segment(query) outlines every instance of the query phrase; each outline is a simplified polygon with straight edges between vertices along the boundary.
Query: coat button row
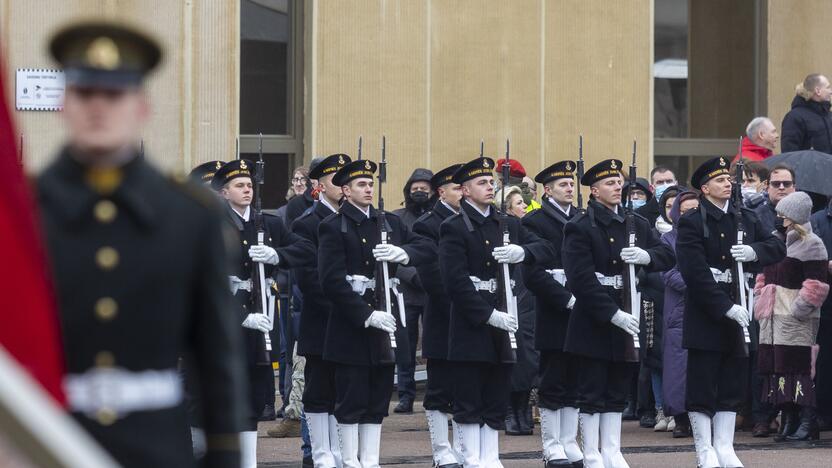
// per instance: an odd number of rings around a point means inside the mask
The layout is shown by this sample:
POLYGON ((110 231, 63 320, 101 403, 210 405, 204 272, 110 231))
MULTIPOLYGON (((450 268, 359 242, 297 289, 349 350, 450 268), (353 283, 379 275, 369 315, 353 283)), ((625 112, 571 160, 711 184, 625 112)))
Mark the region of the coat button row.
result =
POLYGON ((119 264, 119 254, 113 247, 105 246, 98 249, 95 256, 96 258, 96 263, 100 269, 107 271, 114 269, 119 264))
POLYGON ((117 315, 118 309, 118 304, 112 297, 103 297, 96 301, 95 308, 95 313, 98 319, 104 322, 110 321, 117 315))
POLYGON ((100 200, 95 204, 93 213, 96 220, 103 224, 111 223, 115 219, 118 210, 115 204, 109 200, 100 200))

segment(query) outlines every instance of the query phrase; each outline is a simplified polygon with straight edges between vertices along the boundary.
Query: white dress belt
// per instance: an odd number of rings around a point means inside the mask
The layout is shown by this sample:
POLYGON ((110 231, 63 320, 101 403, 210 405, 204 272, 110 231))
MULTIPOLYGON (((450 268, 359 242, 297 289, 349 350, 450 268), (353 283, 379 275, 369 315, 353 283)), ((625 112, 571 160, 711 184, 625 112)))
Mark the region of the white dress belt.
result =
POLYGON ((596 277, 601 285, 609 287, 613 287, 615 289, 623 289, 623 279, 622 275, 608 276, 598 272, 595 272, 596 277))
POLYGON ((551 269, 549 270, 544 270, 550 275, 551 275, 554 280, 564 286, 567 280, 565 272, 563 269, 551 269))
POLYGON ((111 412, 118 418, 123 417, 133 412, 159 410, 175 407, 183 401, 183 386, 179 373, 174 369, 139 371, 135 372, 116 367, 106 368, 96 367, 82 374, 68 374, 64 379, 64 388, 70 409, 93 417, 102 410, 111 412))

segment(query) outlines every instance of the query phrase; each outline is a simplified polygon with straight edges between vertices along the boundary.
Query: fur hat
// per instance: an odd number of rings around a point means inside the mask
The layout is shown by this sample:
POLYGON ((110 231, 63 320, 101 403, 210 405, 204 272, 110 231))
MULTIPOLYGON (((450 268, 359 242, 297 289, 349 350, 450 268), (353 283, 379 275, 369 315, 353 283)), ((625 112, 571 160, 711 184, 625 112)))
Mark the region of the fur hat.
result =
POLYGON ((813 204, 809 195, 804 192, 795 192, 790 194, 778 202, 775 208, 776 212, 780 215, 791 220, 796 223, 801 225, 809 222, 813 204))

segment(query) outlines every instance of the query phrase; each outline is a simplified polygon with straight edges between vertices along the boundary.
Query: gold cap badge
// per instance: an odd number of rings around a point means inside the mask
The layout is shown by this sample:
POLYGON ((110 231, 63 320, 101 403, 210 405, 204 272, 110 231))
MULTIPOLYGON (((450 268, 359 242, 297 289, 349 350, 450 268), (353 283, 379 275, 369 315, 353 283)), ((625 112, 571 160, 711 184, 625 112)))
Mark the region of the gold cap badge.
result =
POLYGON ((489 164, 488 159, 483 159, 483 166, 484 168, 488 168, 490 167, 489 164))
POLYGON ((571 163, 569 162, 567 162, 565 166, 565 169, 568 171, 572 171, 571 163))
POLYGON ((240 168, 243 169, 247 169, 247 166, 244 160, 241 160, 240 164, 240 168))
POLYGON ((370 170, 371 170, 371 165, 368 159, 367 161, 366 159, 365 164, 365 169, 370 170))
POLYGON ((102 36, 92 41, 86 51, 86 60, 90 66, 107 70, 114 70, 118 68, 120 64, 120 56, 118 48, 115 42, 111 38, 102 36))
POLYGON ((221 169, 221 168, 223 164, 221 161, 217 161, 216 165, 216 169, 218 170, 221 169))
POLYGON ((720 157, 720 166, 725 167, 727 163, 726 162, 725 158, 720 157))
POLYGON ((613 159, 610 164, 610 168, 612 169, 616 169, 618 168, 616 163, 613 159))
POLYGON ((342 155, 339 155, 338 160, 338 164, 340 165, 344 165, 345 163, 345 162, 342 155))

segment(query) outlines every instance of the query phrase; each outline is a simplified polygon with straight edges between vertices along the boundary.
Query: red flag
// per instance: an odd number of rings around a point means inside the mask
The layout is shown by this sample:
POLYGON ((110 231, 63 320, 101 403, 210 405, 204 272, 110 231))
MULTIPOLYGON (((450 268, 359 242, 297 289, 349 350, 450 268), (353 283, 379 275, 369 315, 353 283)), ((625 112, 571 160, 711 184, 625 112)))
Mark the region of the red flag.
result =
POLYGON ((62 388, 63 363, 55 303, 35 209, 28 185, 18 158, 15 133, 5 98, 4 73, 0 65, 0 257, 2 264, 0 272, 0 344, 61 404, 66 404, 62 388))

